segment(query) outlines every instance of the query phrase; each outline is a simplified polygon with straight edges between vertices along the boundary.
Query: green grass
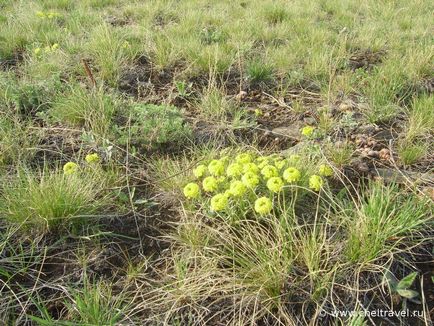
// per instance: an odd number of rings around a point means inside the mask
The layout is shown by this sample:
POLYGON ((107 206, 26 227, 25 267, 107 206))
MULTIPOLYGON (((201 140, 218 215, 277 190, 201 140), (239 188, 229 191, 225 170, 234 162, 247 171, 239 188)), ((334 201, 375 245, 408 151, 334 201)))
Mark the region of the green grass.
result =
POLYGON ((108 138, 112 127, 112 120, 120 106, 120 100, 113 95, 105 93, 102 88, 96 89, 87 89, 79 85, 75 85, 65 94, 59 95, 48 112, 49 115, 56 121, 64 123, 72 127, 84 127, 89 131, 98 136, 108 138))
POLYGON ((17 114, 9 114, 5 112, 0 118, 0 136, 1 140, 0 147, 0 167, 4 167, 8 165, 21 164, 33 157, 37 146, 41 138, 41 133, 31 129, 31 123, 24 121, 23 122, 17 114))
POLYGON ((59 229, 78 228, 89 223, 90 218, 96 218, 97 211, 107 203, 108 197, 104 193, 105 181, 98 172, 86 171, 75 173, 71 175, 65 175, 61 172, 46 169, 37 174, 24 170, 19 171, 17 175, 10 179, 4 178, 2 189, 2 197, 0 201, 0 211, 6 220, 22 227, 29 232, 39 232, 54 231, 59 229))
POLYGON ((369 263, 376 260, 388 253, 392 253, 397 250, 400 242, 406 238, 417 237, 418 232, 422 232, 430 219, 432 212, 432 204, 423 199, 418 198, 414 195, 407 196, 400 193, 399 189, 395 186, 386 186, 374 183, 368 191, 365 198, 356 209, 354 216, 349 221, 348 229, 349 231, 347 247, 347 257, 352 261, 357 261, 365 263, 369 263))

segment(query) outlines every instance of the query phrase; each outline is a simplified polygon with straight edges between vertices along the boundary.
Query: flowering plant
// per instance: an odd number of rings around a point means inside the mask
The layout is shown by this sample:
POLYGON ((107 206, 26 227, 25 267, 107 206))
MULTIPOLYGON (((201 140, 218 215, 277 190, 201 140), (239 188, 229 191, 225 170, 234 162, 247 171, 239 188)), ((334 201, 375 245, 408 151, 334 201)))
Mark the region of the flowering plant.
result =
POLYGON ((212 212, 217 212, 221 214, 228 214, 232 212, 238 212, 244 215, 253 213, 260 216, 272 213, 275 208, 298 193, 298 188, 309 188, 318 193, 325 185, 325 177, 333 175, 333 170, 329 165, 321 164, 312 172, 307 169, 298 155, 292 155, 288 157, 284 157, 275 154, 267 156, 244 152, 231 158, 227 156, 213 158, 196 166, 192 171, 194 178, 184 187, 183 192, 188 202, 195 203, 197 207, 203 207, 212 212))

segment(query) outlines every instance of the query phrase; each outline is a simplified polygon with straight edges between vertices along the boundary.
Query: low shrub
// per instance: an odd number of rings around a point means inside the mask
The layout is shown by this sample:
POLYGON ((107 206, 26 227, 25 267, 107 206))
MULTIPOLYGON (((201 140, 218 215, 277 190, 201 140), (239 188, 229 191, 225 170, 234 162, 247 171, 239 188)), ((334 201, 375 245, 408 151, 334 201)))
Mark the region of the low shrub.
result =
POLYGON ((124 144, 129 143, 137 147, 143 147, 146 149, 154 149, 164 144, 175 143, 179 143, 188 139, 191 135, 191 130, 185 122, 179 109, 173 106, 165 105, 143 104, 138 104, 132 107, 130 114, 130 124, 119 129, 120 135, 120 143, 124 144))

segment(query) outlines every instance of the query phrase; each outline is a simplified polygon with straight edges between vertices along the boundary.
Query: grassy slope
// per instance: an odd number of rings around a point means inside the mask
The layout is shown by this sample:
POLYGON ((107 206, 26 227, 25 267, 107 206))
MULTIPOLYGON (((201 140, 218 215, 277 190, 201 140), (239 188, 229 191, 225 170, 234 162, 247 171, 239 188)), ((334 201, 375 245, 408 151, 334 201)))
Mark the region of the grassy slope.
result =
MULTIPOLYGON (((320 317, 319 312, 342 308, 367 309, 365 298, 373 299, 372 307, 398 305, 408 301, 381 284, 388 269, 400 279, 415 269, 421 274, 413 290, 431 283, 426 264, 432 251, 432 202, 425 202, 424 192, 432 195, 432 141, 434 126, 432 17, 433 5, 428 1, 247 1, 81 1, 64 0, 4 1, 0 2, 0 294, 0 319, 23 323, 35 315, 41 324, 54 324, 56 318, 84 325, 127 323, 173 324, 222 322, 244 324, 248 322, 299 324, 318 317, 319 322, 362 323, 358 319, 320 317), (198 162, 220 156, 221 148, 230 148, 230 158, 244 151, 267 153, 294 150, 303 157, 304 185, 320 164, 331 164, 335 172, 319 195, 308 194, 291 200, 294 225, 283 223, 281 207, 260 223, 244 221, 241 228, 209 215, 209 210, 192 208, 182 195, 182 187, 193 179, 190 171, 198 162), (63 176, 62 166, 70 160, 80 166, 74 176, 63 176), (380 169, 387 176, 385 185, 366 181, 380 169), (313 137, 303 137, 298 129, 309 124, 316 128, 313 137), (101 160, 92 166, 84 159, 88 153, 98 153, 101 160), (178 222, 168 233, 166 221, 178 222), (166 234, 169 241, 156 240, 156 235, 166 234), (389 185, 390 178, 401 185, 389 185)), ((429 291, 414 308, 426 312, 422 323, 429 324, 429 291)), ((233 207, 233 217, 251 217, 233 207)))

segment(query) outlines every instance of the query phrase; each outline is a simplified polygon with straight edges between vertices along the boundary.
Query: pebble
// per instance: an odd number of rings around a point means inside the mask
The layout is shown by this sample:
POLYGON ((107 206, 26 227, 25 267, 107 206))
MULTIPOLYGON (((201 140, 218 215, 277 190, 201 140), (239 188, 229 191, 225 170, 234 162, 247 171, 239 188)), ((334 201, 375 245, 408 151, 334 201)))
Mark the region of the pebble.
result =
POLYGON ((245 91, 240 91, 236 96, 236 100, 240 101, 244 99, 247 95, 247 92, 245 91))

